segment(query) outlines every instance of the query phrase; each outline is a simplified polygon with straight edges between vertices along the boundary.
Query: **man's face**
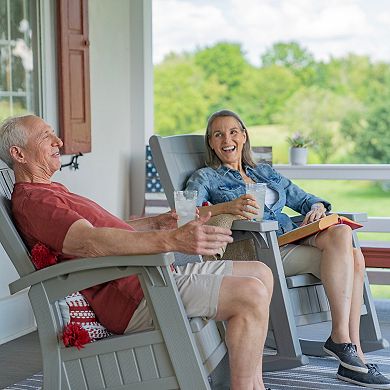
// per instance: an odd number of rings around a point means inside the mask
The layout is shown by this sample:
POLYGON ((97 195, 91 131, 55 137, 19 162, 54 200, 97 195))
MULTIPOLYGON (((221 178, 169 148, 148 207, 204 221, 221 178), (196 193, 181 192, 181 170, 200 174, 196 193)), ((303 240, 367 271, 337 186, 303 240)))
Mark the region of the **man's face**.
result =
POLYGON ((60 138, 57 137, 53 130, 53 128, 40 118, 35 116, 29 116, 24 119, 23 124, 26 130, 28 138, 26 146, 22 149, 24 161, 35 174, 51 177, 61 166, 59 149, 61 148, 63 144, 60 138))

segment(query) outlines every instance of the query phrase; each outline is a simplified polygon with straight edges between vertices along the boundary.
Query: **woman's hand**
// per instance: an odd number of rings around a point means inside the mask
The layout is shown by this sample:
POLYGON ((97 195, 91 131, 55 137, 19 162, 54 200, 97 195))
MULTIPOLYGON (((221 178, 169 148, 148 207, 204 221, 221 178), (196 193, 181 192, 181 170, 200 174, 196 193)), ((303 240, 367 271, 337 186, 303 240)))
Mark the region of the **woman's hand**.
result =
POLYGON ((301 225, 302 226, 320 219, 326 216, 326 210, 323 204, 321 203, 316 203, 312 205, 311 209, 306 215, 301 225))
POLYGON ((232 201, 224 203, 226 209, 226 213, 229 213, 235 215, 239 215, 247 219, 253 219, 257 215, 256 210, 260 208, 256 202, 254 196, 250 194, 244 194, 237 198, 232 201))

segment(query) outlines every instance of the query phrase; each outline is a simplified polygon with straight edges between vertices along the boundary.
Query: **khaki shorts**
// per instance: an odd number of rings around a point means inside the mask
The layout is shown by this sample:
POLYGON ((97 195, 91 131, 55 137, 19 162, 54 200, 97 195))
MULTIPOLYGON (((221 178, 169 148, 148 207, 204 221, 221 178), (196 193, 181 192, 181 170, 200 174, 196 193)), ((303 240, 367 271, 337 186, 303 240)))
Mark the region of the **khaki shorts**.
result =
MULTIPOLYGON (((217 308, 221 283, 224 276, 232 275, 233 269, 233 261, 210 261, 199 263, 190 263, 184 266, 177 267, 177 271, 173 275, 184 306, 188 317, 201 317, 214 318, 217 312, 217 308)), ((133 315, 124 333, 140 331, 153 328, 153 322, 145 298, 140 303, 133 315)))
POLYGON ((297 244, 288 244, 280 247, 280 251, 284 270, 286 276, 290 276, 307 273, 311 273, 320 279, 320 265, 322 252, 315 245, 316 235, 302 240, 297 244))

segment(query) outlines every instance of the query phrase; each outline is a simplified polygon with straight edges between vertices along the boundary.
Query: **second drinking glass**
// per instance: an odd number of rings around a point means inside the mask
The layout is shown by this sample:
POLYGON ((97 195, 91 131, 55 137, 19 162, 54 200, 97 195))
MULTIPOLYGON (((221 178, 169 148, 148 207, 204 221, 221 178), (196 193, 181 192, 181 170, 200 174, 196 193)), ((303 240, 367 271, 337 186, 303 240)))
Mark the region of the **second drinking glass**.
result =
POLYGON ((246 193, 249 194, 253 195, 255 198, 256 202, 260 208, 260 209, 251 208, 256 212, 257 215, 253 218, 256 221, 262 221, 263 219, 264 211, 265 197, 267 185, 264 183, 246 183, 246 193))

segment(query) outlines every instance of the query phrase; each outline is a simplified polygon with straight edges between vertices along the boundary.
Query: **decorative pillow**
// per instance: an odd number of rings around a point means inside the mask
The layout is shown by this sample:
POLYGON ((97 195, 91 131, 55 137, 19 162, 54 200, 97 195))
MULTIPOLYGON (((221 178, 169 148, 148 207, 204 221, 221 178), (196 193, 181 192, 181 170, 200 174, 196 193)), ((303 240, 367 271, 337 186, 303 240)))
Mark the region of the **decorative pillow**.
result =
MULTIPOLYGON (((84 296, 80 292, 76 292, 68 296, 58 302, 64 326, 61 338, 65 346, 74 346, 80 349, 84 344, 107 337, 111 335, 104 326, 97 321, 95 314, 84 296)), ((37 242, 31 250, 31 259, 37 270, 53 265, 57 263, 57 254, 44 244, 37 242)))
POLYGON ((65 346, 75 346, 81 349, 83 344, 111 336, 112 334, 101 324, 97 320, 94 312, 84 296, 80 292, 76 292, 67 296, 62 300, 58 301, 59 306, 64 326, 64 332, 62 336, 65 346), (88 333, 89 339, 81 332, 76 331, 81 328, 88 333))

